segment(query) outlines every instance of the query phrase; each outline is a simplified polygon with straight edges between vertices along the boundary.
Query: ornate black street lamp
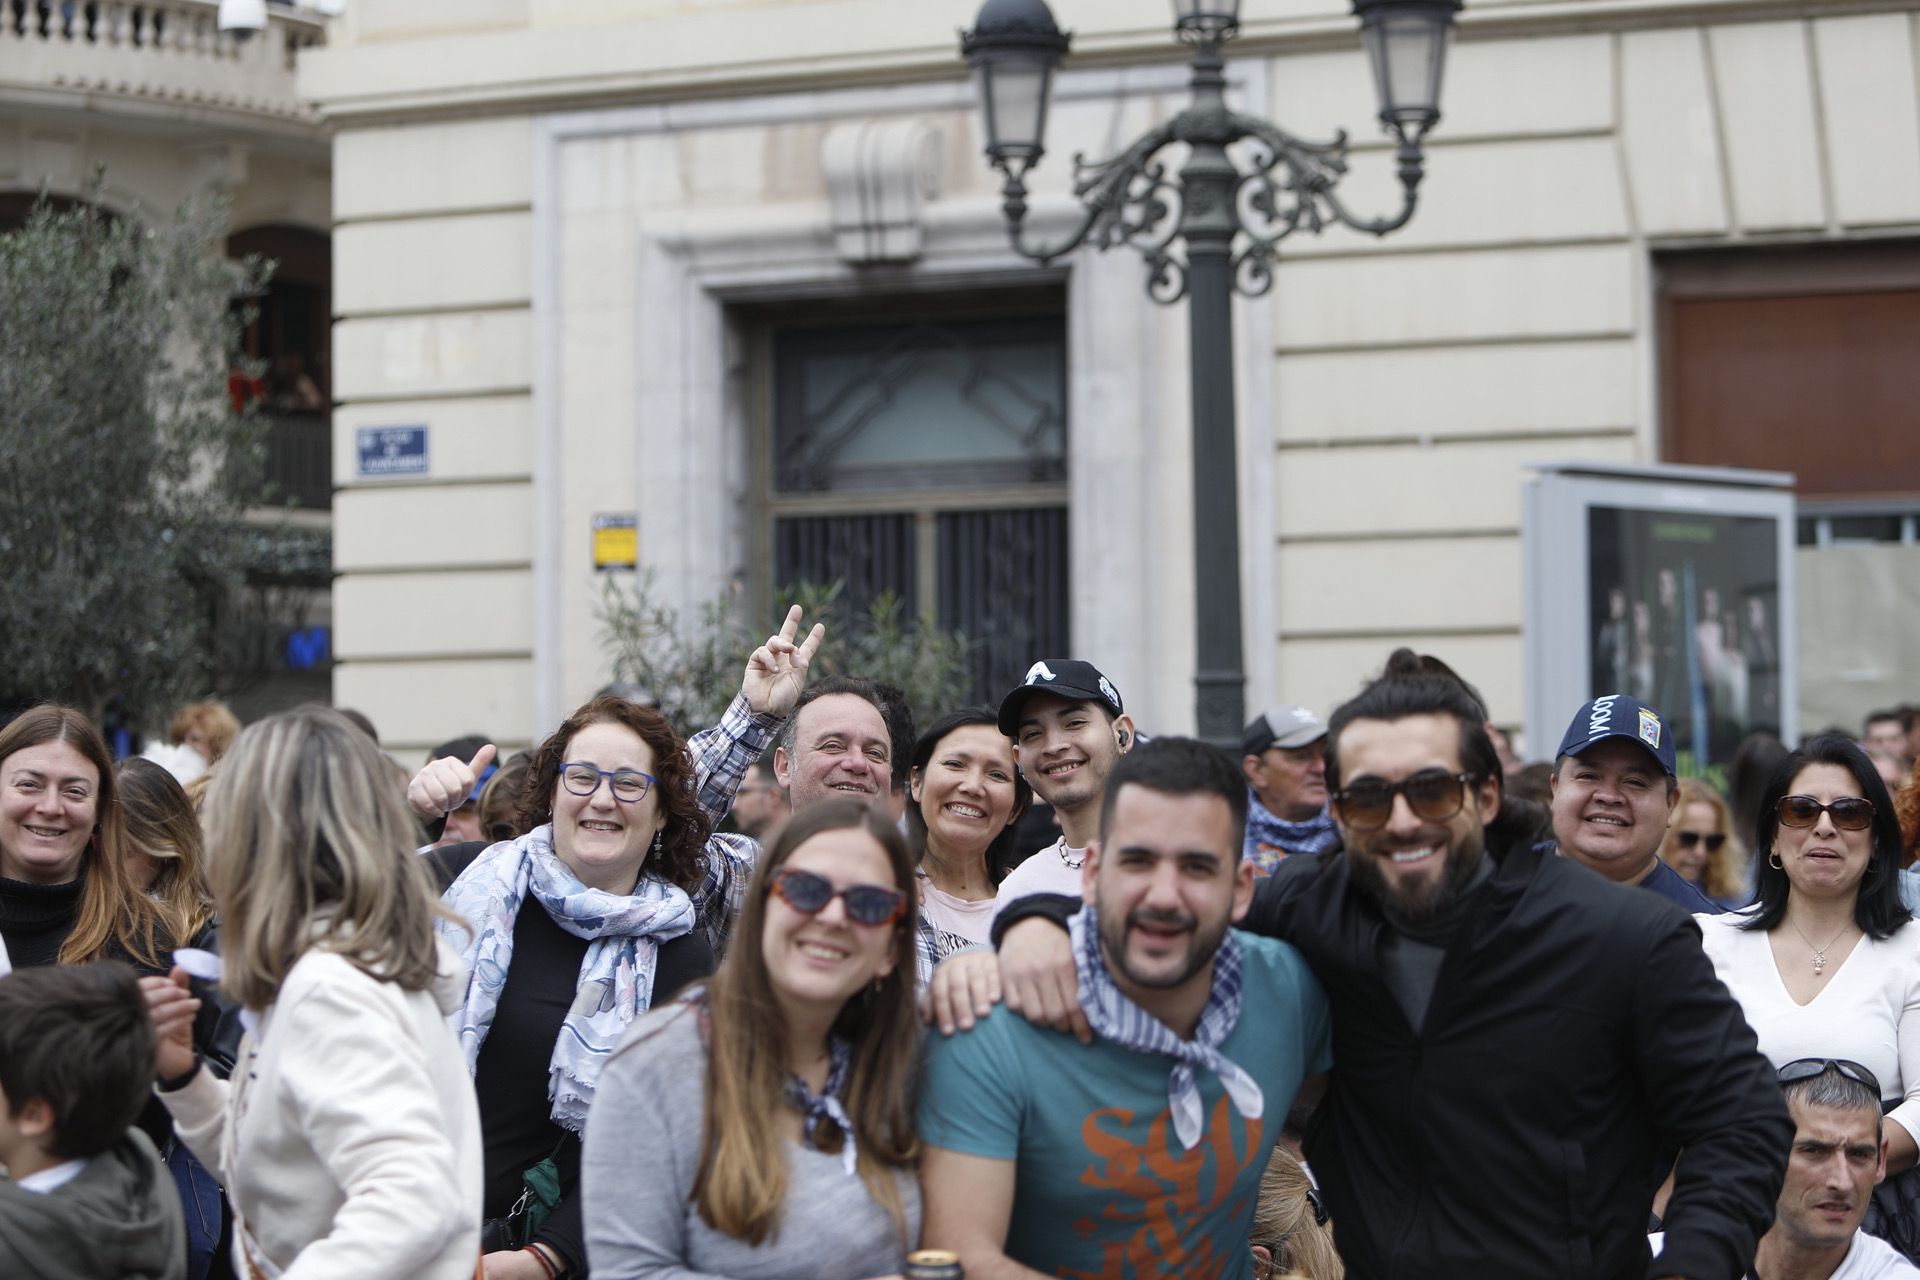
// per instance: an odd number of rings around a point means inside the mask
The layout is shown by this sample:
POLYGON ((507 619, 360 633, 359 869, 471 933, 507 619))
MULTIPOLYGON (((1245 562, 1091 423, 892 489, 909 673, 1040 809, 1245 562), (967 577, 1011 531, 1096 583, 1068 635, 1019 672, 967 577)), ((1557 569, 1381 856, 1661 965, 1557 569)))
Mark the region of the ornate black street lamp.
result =
POLYGON ((1076 228, 1057 243, 1032 243, 1023 230, 1028 207, 1025 176, 1044 154, 1045 127, 1054 71, 1069 45, 1044 0, 986 0, 961 47, 977 78, 989 161, 1004 174, 1004 207, 1013 246, 1023 256, 1045 263, 1090 243, 1101 250, 1128 243, 1144 255, 1149 295, 1161 303, 1188 300, 1191 344, 1197 648, 1197 725, 1202 738, 1236 744, 1245 714, 1241 631, 1231 293, 1257 297, 1271 289, 1279 242, 1297 230, 1319 232, 1334 222, 1380 236, 1403 226, 1412 216, 1423 169, 1422 138, 1439 118, 1438 98, 1449 31, 1461 0, 1352 0, 1379 94, 1379 118, 1397 140, 1397 163, 1405 200, 1396 215, 1368 220, 1350 213, 1334 190, 1347 169, 1348 141, 1343 131, 1328 142, 1306 142, 1263 120, 1233 112, 1226 104, 1223 45, 1239 33, 1241 0, 1173 0, 1176 35, 1193 46, 1190 106, 1110 158, 1091 162, 1076 154, 1074 191, 1084 209, 1076 228), (1176 142, 1190 149, 1177 176, 1155 157, 1176 142), (1244 141, 1247 168, 1237 168, 1227 149, 1244 141))

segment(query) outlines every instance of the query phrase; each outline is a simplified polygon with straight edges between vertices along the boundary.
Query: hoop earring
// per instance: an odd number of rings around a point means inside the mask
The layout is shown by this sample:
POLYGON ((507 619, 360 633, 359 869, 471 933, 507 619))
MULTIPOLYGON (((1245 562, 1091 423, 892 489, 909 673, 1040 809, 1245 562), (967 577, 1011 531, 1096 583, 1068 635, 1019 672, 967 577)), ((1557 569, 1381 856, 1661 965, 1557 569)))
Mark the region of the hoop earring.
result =
POLYGON ((1783 864, 1776 852, 1770 850, 1768 856, 1768 864, 1775 869, 1783 870, 1783 864))

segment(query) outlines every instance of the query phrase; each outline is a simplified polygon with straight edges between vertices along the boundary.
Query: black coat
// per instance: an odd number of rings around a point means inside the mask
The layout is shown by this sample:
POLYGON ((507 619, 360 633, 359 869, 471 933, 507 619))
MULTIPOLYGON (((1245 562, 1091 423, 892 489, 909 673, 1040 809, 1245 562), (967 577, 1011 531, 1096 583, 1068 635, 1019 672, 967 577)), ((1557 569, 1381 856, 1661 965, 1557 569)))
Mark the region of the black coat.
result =
POLYGON ((1485 1280, 1486 1276, 1615 1280, 1676 1275, 1708 1280, 1741 1277, 1772 1218, 1794 1131, 1774 1075, 1737 1003, 1715 975, 1691 917, 1657 895, 1615 885, 1583 867, 1523 842, 1507 850, 1475 899, 1442 964, 1423 1028, 1415 1033, 1383 978, 1379 958, 1384 921, 1372 902, 1351 888, 1345 856, 1313 860, 1263 883, 1243 927, 1288 940, 1301 951, 1327 991, 1333 1015, 1334 1084, 1309 1133, 1307 1155, 1332 1212, 1338 1247, 1354 1280, 1485 1280), (1683 1149, 1665 1221, 1666 1252, 1650 1266, 1646 1237, 1654 1168, 1683 1149))

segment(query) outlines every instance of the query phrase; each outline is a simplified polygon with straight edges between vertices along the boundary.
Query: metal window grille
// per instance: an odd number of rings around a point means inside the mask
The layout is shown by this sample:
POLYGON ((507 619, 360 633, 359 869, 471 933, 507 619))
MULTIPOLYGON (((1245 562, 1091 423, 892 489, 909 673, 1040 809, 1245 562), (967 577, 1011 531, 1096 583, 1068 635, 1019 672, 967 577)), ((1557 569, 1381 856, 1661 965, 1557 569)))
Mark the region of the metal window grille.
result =
POLYGON ((881 323, 774 328, 766 351, 770 418, 758 480, 774 592, 801 582, 844 582, 842 600, 857 613, 883 591, 973 641, 973 693, 984 701, 999 697, 1037 657, 1070 651, 1066 463, 1066 342, 1062 314, 982 315, 970 314, 881 323))

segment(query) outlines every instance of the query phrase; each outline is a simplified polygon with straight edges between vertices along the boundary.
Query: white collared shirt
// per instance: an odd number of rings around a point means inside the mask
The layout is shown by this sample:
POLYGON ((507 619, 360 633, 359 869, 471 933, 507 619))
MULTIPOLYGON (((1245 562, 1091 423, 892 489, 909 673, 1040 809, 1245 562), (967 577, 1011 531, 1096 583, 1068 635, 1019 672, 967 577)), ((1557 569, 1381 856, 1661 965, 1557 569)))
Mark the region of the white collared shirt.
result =
POLYGON ((91 1162, 87 1159, 75 1159, 61 1162, 21 1179, 15 1184, 20 1190, 40 1194, 48 1194, 61 1188, 82 1174, 91 1162))

